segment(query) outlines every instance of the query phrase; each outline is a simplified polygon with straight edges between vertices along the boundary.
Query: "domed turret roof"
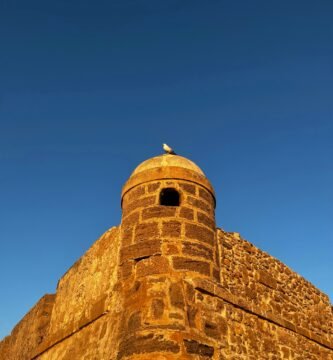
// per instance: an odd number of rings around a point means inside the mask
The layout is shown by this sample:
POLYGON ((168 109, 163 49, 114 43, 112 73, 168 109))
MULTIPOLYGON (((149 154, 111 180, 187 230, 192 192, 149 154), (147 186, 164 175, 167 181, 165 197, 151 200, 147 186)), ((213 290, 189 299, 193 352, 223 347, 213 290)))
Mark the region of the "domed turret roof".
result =
POLYGON ((191 170, 198 173, 203 176, 206 176, 203 172, 195 163, 188 159, 179 155, 163 154, 164 155, 157 156, 144 161, 136 167, 134 171, 132 172, 131 177, 141 172, 146 171, 153 168, 168 167, 177 167, 191 170))
POLYGON ((137 166, 125 184, 122 190, 122 198, 126 192, 138 185, 153 181, 169 179, 170 180, 183 180, 199 184, 207 189, 213 196, 215 199, 214 190, 212 186, 201 169, 192 161, 184 157, 173 154, 162 154, 164 155, 157 156, 144 161, 137 166))

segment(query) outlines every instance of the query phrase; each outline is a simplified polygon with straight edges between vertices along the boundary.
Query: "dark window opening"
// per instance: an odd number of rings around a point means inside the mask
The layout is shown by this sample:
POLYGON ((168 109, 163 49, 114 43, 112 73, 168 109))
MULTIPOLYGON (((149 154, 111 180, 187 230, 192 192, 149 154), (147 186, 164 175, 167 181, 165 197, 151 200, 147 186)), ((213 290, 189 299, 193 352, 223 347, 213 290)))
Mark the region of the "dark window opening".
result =
POLYGON ((164 190, 163 188, 160 194, 160 205, 169 206, 179 206, 180 201, 180 197, 178 191, 172 188, 165 188, 164 190))

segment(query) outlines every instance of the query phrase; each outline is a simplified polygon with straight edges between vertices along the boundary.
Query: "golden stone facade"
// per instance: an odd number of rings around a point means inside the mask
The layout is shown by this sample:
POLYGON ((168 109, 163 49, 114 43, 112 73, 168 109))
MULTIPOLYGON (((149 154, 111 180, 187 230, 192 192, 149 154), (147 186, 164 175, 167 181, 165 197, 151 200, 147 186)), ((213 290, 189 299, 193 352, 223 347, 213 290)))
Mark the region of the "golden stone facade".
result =
POLYGON ((109 230, 73 265, 59 281, 55 295, 45 295, 0 344, 0 359, 7 360, 147 360, 196 359, 219 360, 264 359, 333 360, 333 320, 332 307, 327 296, 282 263, 243 239, 236 233, 227 233, 215 226, 215 196, 213 188, 199 167, 181 156, 165 154, 145 161, 135 169, 122 191, 122 220, 120 225, 109 230))

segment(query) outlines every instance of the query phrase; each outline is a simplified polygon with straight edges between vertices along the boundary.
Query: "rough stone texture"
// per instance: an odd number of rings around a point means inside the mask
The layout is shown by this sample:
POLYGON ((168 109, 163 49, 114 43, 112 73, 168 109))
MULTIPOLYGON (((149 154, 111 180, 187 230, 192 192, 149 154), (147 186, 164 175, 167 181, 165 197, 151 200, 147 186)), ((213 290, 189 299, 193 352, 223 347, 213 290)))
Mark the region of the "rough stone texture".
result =
POLYGON ((0 344, 0 359, 13 359, 26 360, 31 359, 34 349, 40 345, 48 334, 51 314, 55 299, 55 295, 51 294, 43 296, 37 303, 24 317, 15 327, 12 331, 10 336, 6 337, 0 344))
POLYGON ((105 233, 66 273, 58 282, 56 298, 51 318, 49 333, 55 336, 59 330, 65 328, 75 331, 87 322, 91 321, 102 313, 107 310, 109 298, 113 296, 112 291, 116 281, 116 272, 118 264, 119 236, 119 229, 114 227, 105 233), (100 310, 95 308, 100 306, 100 310))
POLYGON ((222 286, 232 294, 243 297, 244 302, 261 308, 264 312, 278 315, 286 321, 299 328, 305 333, 310 332, 315 336, 319 336, 324 340, 332 342, 333 319, 331 306, 328 297, 299 275, 295 273, 282 263, 268 254, 255 247, 236 233, 228 233, 218 230, 218 238, 222 249, 221 270, 222 286))
POLYGON ((123 189, 122 204, 122 221, 120 225, 107 231, 67 272, 59 281, 56 294, 44 296, 0 344, 0 359, 9 360, 82 360, 169 360, 173 359, 238 360, 275 360, 279 359, 316 360, 333 360, 333 322, 332 309, 328 297, 282 263, 255 247, 236 233, 228 233, 216 228, 214 215, 215 203, 213 189, 201 171, 196 170, 196 165, 183 159, 167 158, 167 164, 177 163, 177 169, 159 167, 164 160, 157 157, 137 168, 123 189), (180 194, 180 206, 162 206, 158 204, 160 191, 167 187, 174 187, 180 194), (179 164, 185 164, 183 171, 179 164))

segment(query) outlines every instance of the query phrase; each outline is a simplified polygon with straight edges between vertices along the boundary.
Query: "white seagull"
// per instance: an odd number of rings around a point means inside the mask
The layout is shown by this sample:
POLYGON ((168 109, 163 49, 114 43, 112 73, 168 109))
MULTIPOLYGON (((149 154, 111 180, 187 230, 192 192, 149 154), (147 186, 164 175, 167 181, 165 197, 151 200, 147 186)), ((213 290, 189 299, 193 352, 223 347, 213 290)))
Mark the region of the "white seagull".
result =
POLYGON ((173 149, 169 146, 167 144, 163 143, 163 147, 164 151, 168 154, 176 155, 176 154, 173 149))

